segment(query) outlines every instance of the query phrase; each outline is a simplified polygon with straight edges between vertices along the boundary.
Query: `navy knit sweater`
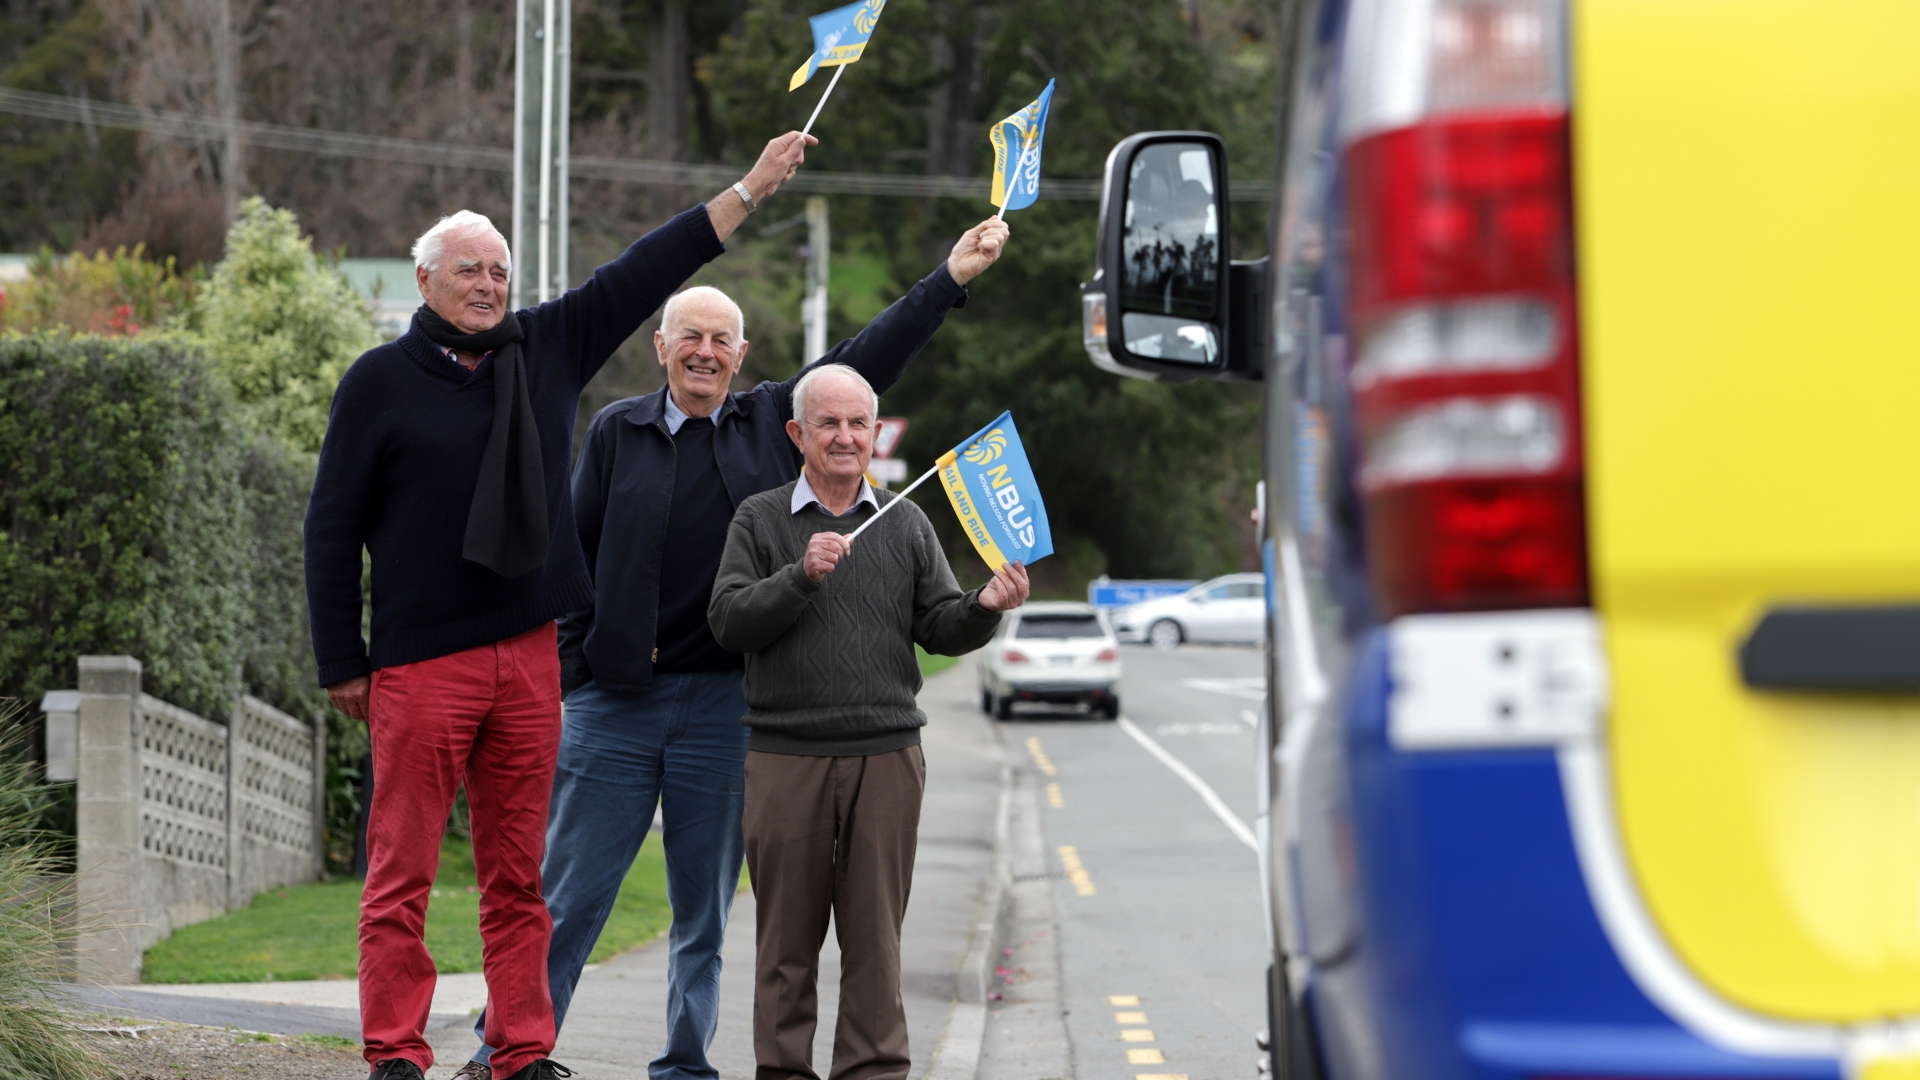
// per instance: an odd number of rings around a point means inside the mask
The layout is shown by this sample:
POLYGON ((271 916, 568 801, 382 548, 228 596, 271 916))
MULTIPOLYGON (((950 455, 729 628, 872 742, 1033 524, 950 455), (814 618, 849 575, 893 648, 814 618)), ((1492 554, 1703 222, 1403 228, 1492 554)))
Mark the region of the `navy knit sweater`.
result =
POLYGON ((305 572, 319 682, 326 687, 380 668, 432 659, 514 636, 592 602, 592 588, 572 514, 568 468, 579 394, 612 353, 694 272, 724 251, 702 206, 685 212, 643 237, 581 285, 556 300, 519 312, 529 392, 543 453, 550 534, 549 558, 542 569, 509 580, 461 556, 469 508, 493 416, 492 358, 470 371, 445 355, 415 323, 403 337, 361 355, 345 374, 335 394, 305 526, 305 572), (371 555, 371 649, 362 637, 362 548, 371 555))

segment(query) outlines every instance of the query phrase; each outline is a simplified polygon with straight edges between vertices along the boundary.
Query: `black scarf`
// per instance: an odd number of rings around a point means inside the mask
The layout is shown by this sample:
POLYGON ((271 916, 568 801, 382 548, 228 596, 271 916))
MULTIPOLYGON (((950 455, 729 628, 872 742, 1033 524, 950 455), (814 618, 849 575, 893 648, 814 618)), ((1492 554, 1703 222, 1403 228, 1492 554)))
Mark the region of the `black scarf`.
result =
POLYGON ((436 345, 466 352, 493 353, 494 402, 491 432, 479 466, 478 481, 470 507, 462 555, 508 579, 544 567, 549 547, 549 527, 544 487, 544 463, 528 390, 522 346, 523 332, 514 313, 509 310, 494 328, 478 333, 466 334, 423 304, 417 314, 422 329, 436 345))

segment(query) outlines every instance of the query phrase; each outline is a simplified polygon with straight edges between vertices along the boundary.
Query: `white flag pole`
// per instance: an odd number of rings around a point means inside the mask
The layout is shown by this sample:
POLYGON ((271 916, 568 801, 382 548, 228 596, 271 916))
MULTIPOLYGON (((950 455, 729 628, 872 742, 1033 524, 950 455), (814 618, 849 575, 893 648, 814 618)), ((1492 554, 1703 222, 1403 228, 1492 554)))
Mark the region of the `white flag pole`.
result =
POLYGON ((836 66, 835 72, 826 89, 802 131, 803 135, 809 134, 813 124, 817 119, 825 102, 830 95, 842 73, 846 69, 847 64, 841 64, 836 66))
POLYGON ((846 539, 850 542, 872 525, 883 515, 897 505, 905 501, 905 496, 944 467, 942 463, 936 465, 923 474, 899 493, 897 498, 886 503, 870 518, 851 533, 846 535, 846 539))

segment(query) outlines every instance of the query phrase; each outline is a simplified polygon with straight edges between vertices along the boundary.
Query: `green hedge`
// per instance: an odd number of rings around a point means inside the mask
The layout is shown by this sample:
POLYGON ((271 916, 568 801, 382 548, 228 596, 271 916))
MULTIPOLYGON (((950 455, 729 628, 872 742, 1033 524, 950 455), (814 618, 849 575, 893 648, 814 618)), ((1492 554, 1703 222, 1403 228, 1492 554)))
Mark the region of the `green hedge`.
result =
POLYGON ((308 641, 300 552, 308 469, 265 435, 252 434, 194 338, 163 334, 110 338, 52 333, 0 336, 0 640, 0 694, 36 701, 44 690, 75 686, 78 655, 129 653, 144 662, 147 691, 207 717, 224 718, 242 682, 250 692, 307 721, 323 714, 308 641))

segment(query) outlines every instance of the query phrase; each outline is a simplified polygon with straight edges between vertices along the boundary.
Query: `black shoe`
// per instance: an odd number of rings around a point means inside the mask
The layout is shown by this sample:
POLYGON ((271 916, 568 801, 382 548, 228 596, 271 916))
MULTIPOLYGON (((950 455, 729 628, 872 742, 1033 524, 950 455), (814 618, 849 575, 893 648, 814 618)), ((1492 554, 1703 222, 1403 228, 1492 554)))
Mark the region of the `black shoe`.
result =
POLYGON ((375 1065, 368 1080, 424 1080, 423 1074, 417 1065, 406 1059, 397 1058, 381 1061, 375 1065))
POLYGON ((572 1070, 550 1059, 543 1058, 529 1064, 504 1080, 563 1080, 575 1076, 572 1070))

